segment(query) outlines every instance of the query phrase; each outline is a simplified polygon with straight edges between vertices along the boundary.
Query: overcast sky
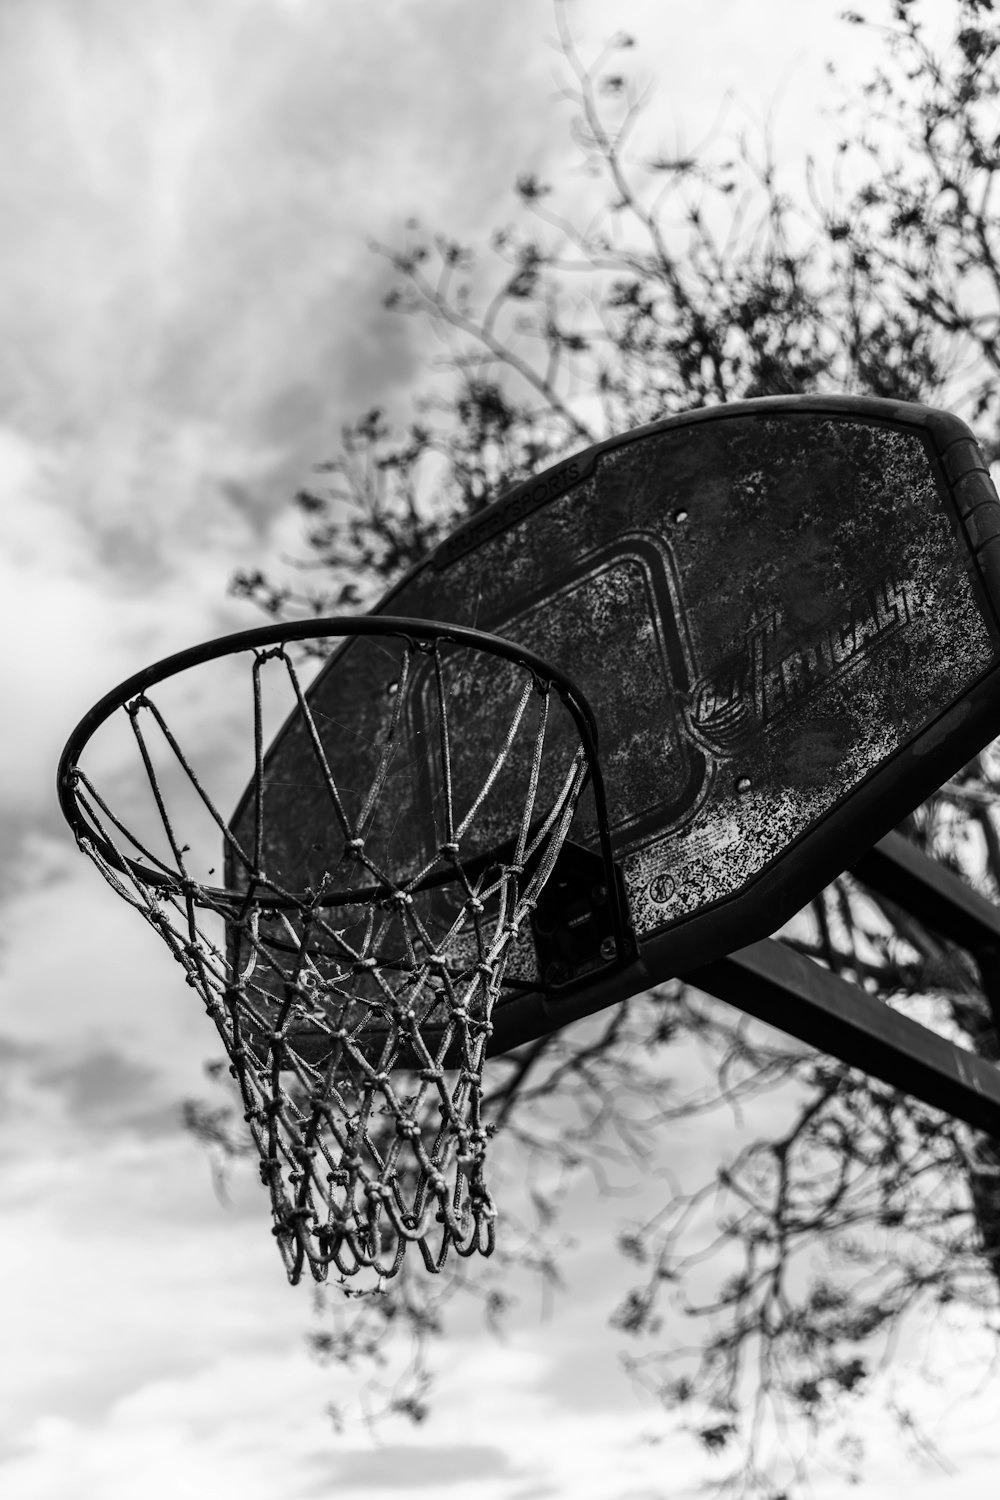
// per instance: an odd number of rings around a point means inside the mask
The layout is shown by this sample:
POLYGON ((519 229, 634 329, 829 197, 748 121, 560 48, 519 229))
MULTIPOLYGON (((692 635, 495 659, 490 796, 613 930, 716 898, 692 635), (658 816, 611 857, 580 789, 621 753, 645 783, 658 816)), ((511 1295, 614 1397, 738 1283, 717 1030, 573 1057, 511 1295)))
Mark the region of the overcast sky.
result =
MULTIPOLYGON (((227 1206, 214 1197, 205 1158, 178 1128, 178 1100, 204 1090, 200 1065, 217 1051, 179 971, 70 844, 53 800, 58 749, 81 713, 115 681, 173 649, 259 621, 249 605, 226 596, 236 566, 273 563, 298 534, 287 501, 348 419, 376 402, 405 415, 429 354, 423 330, 380 309, 386 269, 366 240, 394 241, 410 215, 478 244, 514 211, 514 176, 527 168, 555 175, 572 159, 566 117, 553 100, 559 75, 550 0, 1 0, 0 38, 0 583, 9 640, 0 668, 7 725, 0 768, 0 1060, 0 1279, 4 1355, 0 1363, 0 1493, 10 1500, 163 1500, 181 1495, 232 1500, 383 1499, 406 1489, 475 1500, 638 1500, 689 1495, 713 1470, 685 1436, 667 1429, 622 1376, 607 1316, 625 1282, 611 1243, 621 1210, 581 1182, 571 1201, 566 1293, 545 1322, 530 1288, 503 1344, 460 1312, 431 1423, 334 1434, 323 1410, 344 1384, 308 1359, 303 1334, 315 1323, 309 1291, 286 1286, 254 1174, 236 1180, 227 1206)), ((839 23, 828 0, 581 0, 573 12, 585 55, 619 27, 636 32, 664 132, 696 141, 734 91, 738 118, 762 120, 773 107, 776 140, 790 158, 833 138, 819 110, 837 99, 822 63, 836 56, 850 79, 866 74, 872 43, 839 23)), ((955 1470, 913 1467, 904 1480, 914 1498, 981 1500, 995 1492, 995 1401, 910 1391, 903 1368, 900 1389, 925 1409, 955 1470)), ((895 1496, 902 1481, 897 1452, 874 1400, 858 1416, 873 1449, 865 1496, 895 1496)), ((670 1165, 697 1175, 728 1145, 722 1124, 677 1133, 670 1165)), ((847 1494, 841 1480, 819 1480, 819 1500, 847 1494)))

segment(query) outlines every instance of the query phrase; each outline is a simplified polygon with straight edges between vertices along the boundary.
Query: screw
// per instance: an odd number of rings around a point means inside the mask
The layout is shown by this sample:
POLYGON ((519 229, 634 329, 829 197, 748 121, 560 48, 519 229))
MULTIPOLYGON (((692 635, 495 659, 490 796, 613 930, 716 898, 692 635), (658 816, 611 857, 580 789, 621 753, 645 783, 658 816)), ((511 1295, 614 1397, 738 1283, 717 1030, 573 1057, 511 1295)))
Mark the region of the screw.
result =
POLYGON ((610 936, 603 939, 600 946, 600 957, 609 963, 618 957, 618 950, 616 940, 610 936))

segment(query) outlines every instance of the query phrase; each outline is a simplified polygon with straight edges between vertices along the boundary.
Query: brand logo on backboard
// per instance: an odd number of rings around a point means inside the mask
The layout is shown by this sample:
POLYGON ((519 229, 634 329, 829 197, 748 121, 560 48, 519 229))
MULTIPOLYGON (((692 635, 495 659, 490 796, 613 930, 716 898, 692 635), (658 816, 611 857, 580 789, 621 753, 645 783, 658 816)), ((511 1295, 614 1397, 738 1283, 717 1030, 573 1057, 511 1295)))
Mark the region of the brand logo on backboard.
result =
POLYGON ((867 653, 909 622, 914 611, 909 584, 891 577, 854 599, 839 618, 815 630, 809 639, 791 649, 780 649, 783 617, 777 610, 746 636, 742 659, 728 675, 704 675, 692 685, 685 710, 686 727, 694 740, 724 759, 734 755, 760 730, 784 718, 815 691, 852 667, 867 653))

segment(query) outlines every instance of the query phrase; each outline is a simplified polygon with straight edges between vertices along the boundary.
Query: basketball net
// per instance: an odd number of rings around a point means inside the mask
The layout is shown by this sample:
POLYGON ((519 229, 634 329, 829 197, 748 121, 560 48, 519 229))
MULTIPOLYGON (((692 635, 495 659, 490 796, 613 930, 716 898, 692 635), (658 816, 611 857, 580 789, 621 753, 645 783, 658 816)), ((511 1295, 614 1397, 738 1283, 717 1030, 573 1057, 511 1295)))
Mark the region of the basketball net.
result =
MULTIPOLYGON (((149 689, 99 704, 98 722, 123 713, 162 824, 165 855, 130 831, 77 760, 95 725, 69 743, 62 773, 63 800, 80 845, 116 892, 154 928, 198 992, 224 1044, 271 1202, 274 1234, 293 1285, 307 1265, 313 1278, 396 1275, 409 1245, 417 1245, 428 1271, 439 1272, 449 1253, 489 1255, 494 1248, 496 1211, 484 1176, 489 1128, 483 1117, 483 1074, 495 1006, 509 957, 559 854, 593 763, 588 709, 504 641, 409 621, 406 635, 387 622, 384 635, 394 637, 396 675, 380 749, 364 793, 347 795, 332 767, 329 718, 318 724, 286 641, 245 651, 253 682, 256 750, 246 827, 224 820, 149 689), (269 854, 267 759, 262 748, 260 676, 264 670, 285 672, 325 795, 326 872, 303 889, 290 885, 269 854), (428 813, 420 857, 395 870, 369 836, 392 795, 420 802, 406 776, 427 775, 426 766, 407 766, 403 710, 416 667, 436 731, 433 771, 442 793, 428 813), (504 671, 521 673, 512 713, 491 744, 471 747, 481 766, 470 799, 469 745, 463 747, 460 779, 454 751, 462 726, 453 722, 453 680, 466 653, 502 654, 504 671), (193 874, 183 828, 174 825, 161 767, 164 753, 219 826, 226 854, 226 886, 210 885, 193 874), (514 760, 522 769, 523 802, 508 816, 512 835, 501 851, 484 858, 476 822, 514 760), (554 693, 561 701, 560 718, 581 733, 550 733, 554 693)), ((351 621, 316 621, 315 636, 352 634, 351 621)))

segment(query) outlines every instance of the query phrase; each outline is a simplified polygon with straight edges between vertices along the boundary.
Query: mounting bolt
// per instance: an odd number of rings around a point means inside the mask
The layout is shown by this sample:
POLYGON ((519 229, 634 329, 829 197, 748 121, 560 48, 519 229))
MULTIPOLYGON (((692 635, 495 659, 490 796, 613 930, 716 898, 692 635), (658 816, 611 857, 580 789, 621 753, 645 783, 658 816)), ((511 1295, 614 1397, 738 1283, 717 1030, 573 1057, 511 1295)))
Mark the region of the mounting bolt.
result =
POLYGON ((610 962, 616 959, 618 955, 618 947, 615 939, 609 936, 603 939, 600 946, 600 955, 606 962, 610 962))

